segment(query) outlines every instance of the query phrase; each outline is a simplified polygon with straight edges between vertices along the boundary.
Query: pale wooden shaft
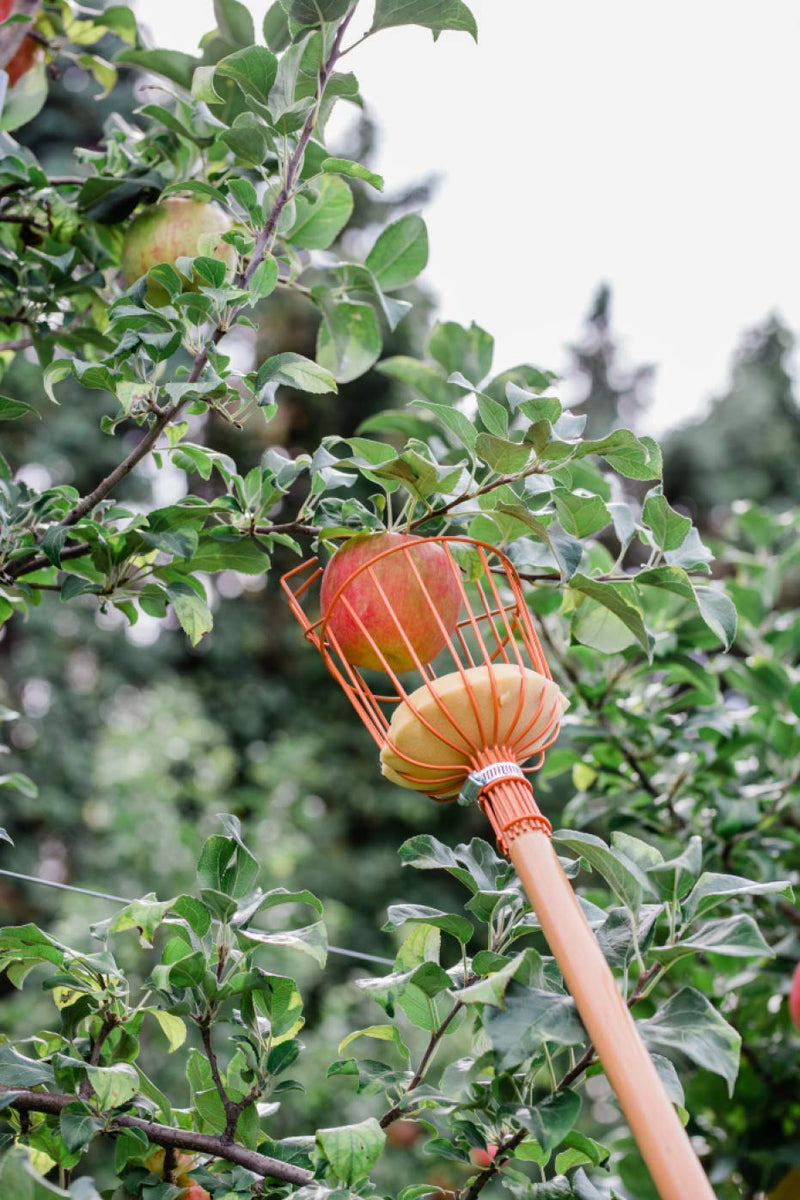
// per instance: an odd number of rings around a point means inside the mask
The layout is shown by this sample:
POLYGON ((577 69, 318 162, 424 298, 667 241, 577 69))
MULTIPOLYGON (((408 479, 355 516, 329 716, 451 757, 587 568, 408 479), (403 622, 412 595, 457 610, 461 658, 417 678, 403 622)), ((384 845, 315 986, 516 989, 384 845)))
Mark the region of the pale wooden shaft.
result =
POLYGON ((578 1010, 623 1111, 662 1200, 714 1200, 714 1194, 685 1131, 657 1073, 604 956, 586 920, 546 833, 526 831, 510 841, 509 852, 578 1010))

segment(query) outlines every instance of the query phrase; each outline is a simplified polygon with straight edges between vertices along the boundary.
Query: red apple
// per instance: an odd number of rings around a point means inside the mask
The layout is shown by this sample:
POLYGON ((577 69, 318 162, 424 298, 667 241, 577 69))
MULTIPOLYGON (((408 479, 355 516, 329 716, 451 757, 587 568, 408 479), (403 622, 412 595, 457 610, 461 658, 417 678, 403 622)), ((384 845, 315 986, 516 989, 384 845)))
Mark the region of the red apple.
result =
POLYGON ((127 228, 123 241, 121 261, 125 284, 129 287, 155 265, 162 263, 172 264, 181 256, 194 257, 201 253, 200 238, 204 235, 218 235, 209 255, 225 262, 230 276, 236 264, 236 249, 220 238, 233 227, 230 218, 217 206, 197 200, 178 197, 169 197, 140 213, 127 228))
POLYGON ((324 572, 321 588, 322 611, 329 616, 324 632, 336 641, 343 657, 354 666, 385 670, 383 659, 396 673, 413 670, 416 664, 400 632, 401 627, 422 665, 427 664, 440 653, 457 624, 461 607, 461 592, 455 569, 440 542, 405 534, 387 532, 353 536, 333 555, 324 572), (391 553, 363 571, 353 577, 355 572, 382 552, 400 546, 410 546, 410 551, 391 553), (368 630, 377 649, 373 648, 363 630, 368 630), (415 567, 424 586, 420 585, 409 558, 415 567), (445 632, 436 620, 437 613, 445 632))
MULTIPOLYGON (((43 58, 43 49, 30 37, 26 36, 21 45, 8 63, 3 66, 9 77, 9 87, 13 87, 24 74, 43 58)), ((0 21, 7 19, 11 14, 13 0, 0 0, 0 21)))
POLYGON ((485 1149, 475 1147, 471 1149, 469 1154, 470 1160, 475 1166, 484 1169, 490 1166, 495 1158, 497 1153, 497 1146, 493 1144, 489 1144, 485 1149))
POLYGON ((800 1029, 800 962, 795 968, 789 995, 789 1011, 791 1019, 797 1028, 800 1029))
POLYGON ((188 1189, 180 1194, 179 1200, 211 1200, 210 1194, 197 1182, 193 1181, 188 1189))
POLYGON ((423 1133, 423 1128, 418 1122, 406 1120, 396 1120, 386 1129, 386 1139, 389 1144, 399 1147, 408 1148, 417 1142, 423 1133))

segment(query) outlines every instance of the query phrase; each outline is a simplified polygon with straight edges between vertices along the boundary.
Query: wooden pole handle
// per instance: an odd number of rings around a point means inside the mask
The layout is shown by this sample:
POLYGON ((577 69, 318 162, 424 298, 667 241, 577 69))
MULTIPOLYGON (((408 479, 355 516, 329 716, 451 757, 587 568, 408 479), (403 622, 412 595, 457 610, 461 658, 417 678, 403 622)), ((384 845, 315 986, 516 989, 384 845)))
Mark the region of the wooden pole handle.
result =
POLYGON ((586 920, 546 832, 522 832, 509 842, 509 853, 567 985, 662 1200, 714 1200, 714 1194, 687 1135, 661 1081, 606 960, 586 920))
POLYGON ((530 784, 521 774, 517 777, 485 777, 479 800, 494 829, 500 849, 511 858, 570 992, 662 1200, 714 1200, 714 1193, 667 1093, 606 960, 557 857, 551 841, 551 826, 537 807, 530 784))

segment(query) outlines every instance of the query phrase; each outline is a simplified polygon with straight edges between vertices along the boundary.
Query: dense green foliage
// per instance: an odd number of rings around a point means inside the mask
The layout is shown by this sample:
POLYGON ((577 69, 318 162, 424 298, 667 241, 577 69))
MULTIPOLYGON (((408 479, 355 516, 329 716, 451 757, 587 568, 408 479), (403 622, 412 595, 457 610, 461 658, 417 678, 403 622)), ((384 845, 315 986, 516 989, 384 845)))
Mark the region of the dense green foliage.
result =
MULTIPOLYGON (((103 143, 78 151, 79 176, 58 177, 37 137, 0 135, 0 295, 6 460, 0 480, 0 645, 23 716, 13 723, 3 866, 140 898, 102 921, 97 898, 54 902, 6 882, 10 921, 0 934, 6 1040, 0 1047, 3 1196, 178 1200, 172 1157, 151 1168, 157 1144, 203 1151, 191 1173, 211 1196, 413 1197, 436 1193, 650 1200, 653 1190, 511 867, 484 841, 480 813, 436 806, 380 781, 372 743, 287 616, 275 582, 283 569, 364 527, 466 533, 506 548, 525 580, 547 655, 573 706, 537 784, 567 869, 721 1199, 758 1196, 797 1165, 798 1075, 785 1004, 800 919, 789 885, 797 880, 800 681, 796 515, 740 503, 715 520, 713 548, 663 493, 659 446, 619 425, 619 399, 634 396, 643 376, 614 383, 605 297, 592 315, 598 341, 575 352, 593 390, 592 421, 562 408, 554 375, 529 364, 498 370, 489 333, 444 321, 423 332, 414 285, 427 260, 427 231, 418 213, 377 208, 368 197, 384 183, 359 159, 327 153, 324 128, 334 102, 361 104, 356 77, 340 68, 353 0, 284 0, 270 8, 260 42, 239 0, 217 0, 217 25, 196 59, 143 48, 123 5, 75 28, 68 4, 45 4, 45 34, 63 56, 103 45, 82 67, 109 87, 116 77, 105 56, 162 75, 175 99, 107 118, 103 143), (232 280, 211 256, 159 266, 124 292, 118 269, 123 234, 134 213, 164 194, 194 194, 231 212, 240 267, 232 280), (382 976, 326 956, 331 941, 389 958, 382 976), (471 1149, 509 1145, 490 1168, 470 1164, 471 1149)), ((472 17, 460 0, 378 0, 370 36, 401 22, 474 33, 472 17)), ((743 495, 720 466, 704 493, 672 484, 700 513, 743 495)), ((785 377, 780 400, 796 429, 795 404, 785 377)))

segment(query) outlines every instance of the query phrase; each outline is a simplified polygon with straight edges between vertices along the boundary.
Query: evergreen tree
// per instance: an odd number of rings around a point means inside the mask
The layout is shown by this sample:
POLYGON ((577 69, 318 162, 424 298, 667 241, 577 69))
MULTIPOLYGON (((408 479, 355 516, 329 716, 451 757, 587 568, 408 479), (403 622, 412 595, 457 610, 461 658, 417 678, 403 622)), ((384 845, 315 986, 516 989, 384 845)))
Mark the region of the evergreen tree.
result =
POLYGON ((654 366, 629 367, 623 362, 618 343, 611 326, 612 293, 609 284, 603 283, 598 288, 585 322, 582 341, 569 347, 571 362, 567 374, 577 382, 581 389, 581 400, 571 411, 588 414, 586 433, 589 437, 601 436, 611 429, 625 426, 635 428, 639 417, 650 404, 649 390, 654 372, 654 366))
POLYGON ((797 462, 800 449, 800 413, 788 365, 795 338, 777 316, 771 316, 764 324, 746 333, 734 358, 730 388, 715 400, 706 417, 676 430, 665 444, 664 490, 673 501, 689 508, 700 518, 706 517, 715 506, 729 507, 742 494, 756 501, 779 505, 797 501, 800 496, 797 462))

